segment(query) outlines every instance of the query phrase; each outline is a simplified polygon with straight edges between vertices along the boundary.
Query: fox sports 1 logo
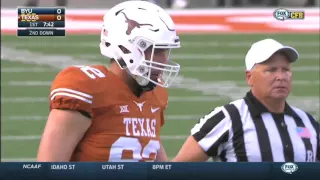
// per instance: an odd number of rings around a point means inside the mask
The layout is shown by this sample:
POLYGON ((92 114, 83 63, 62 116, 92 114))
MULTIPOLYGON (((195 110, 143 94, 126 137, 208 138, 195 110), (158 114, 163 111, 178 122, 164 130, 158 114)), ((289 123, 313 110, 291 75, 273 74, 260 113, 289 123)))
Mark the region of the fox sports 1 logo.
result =
POLYGON ((298 166, 294 163, 289 162, 284 164, 281 166, 282 171, 288 174, 291 174, 298 170, 298 166))
POLYGON ((275 19, 283 21, 289 18, 290 16, 290 12, 288 10, 284 9, 276 9, 274 12, 274 17, 275 19))

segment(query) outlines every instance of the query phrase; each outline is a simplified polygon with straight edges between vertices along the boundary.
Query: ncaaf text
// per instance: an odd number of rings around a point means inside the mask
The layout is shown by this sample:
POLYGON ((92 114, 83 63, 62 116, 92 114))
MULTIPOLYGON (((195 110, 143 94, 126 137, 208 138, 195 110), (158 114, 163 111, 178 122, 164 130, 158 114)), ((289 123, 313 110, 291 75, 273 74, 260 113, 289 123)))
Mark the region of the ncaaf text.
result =
POLYGON ((274 15, 275 19, 283 21, 286 20, 303 20, 305 17, 305 12, 303 11, 290 11, 286 9, 277 9, 274 11, 274 15))
POLYGON ((24 169, 41 169, 42 167, 42 165, 41 164, 33 163, 29 163, 27 164, 23 164, 22 167, 24 169))

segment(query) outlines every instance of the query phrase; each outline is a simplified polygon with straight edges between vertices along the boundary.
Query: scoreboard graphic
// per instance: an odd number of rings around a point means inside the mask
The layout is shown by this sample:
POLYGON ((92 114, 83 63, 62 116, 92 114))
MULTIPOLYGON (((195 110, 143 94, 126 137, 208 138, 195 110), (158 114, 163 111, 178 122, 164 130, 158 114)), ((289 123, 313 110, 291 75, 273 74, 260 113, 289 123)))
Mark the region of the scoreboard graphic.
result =
POLYGON ((45 37, 52 36, 56 37, 59 36, 65 36, 66 34, 65 30, 66 8, 64 7, 18 7, 17 10, 18 19, 18 23, 17 36, 21 37, 30 36, 47 36, 45 37))

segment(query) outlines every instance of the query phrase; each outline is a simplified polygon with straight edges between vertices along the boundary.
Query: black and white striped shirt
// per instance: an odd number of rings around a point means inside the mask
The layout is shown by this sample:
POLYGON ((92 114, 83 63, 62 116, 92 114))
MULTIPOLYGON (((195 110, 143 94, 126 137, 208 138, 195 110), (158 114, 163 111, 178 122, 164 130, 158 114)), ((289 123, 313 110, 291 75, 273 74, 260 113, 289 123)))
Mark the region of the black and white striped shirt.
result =
POLYGON ((191 133, 200 146, 210 157, 217 158, 221 161, 226 162, 312 162, 320 160, 319 130, 320 126, 311 115, 299 109, 286 104, 284 114, 277 114, 271 113, 255 98, 250 91, 244 98, 232 102, 224 106, 218 107, 204 117, 200 119, 199 123, 192 128, 191 133))

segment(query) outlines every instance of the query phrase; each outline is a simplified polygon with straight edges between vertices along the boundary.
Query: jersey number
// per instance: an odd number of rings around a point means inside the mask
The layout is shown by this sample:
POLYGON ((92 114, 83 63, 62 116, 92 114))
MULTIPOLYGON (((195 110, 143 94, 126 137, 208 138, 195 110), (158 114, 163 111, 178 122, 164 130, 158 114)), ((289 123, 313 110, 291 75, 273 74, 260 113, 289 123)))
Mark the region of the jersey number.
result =
POLYGON ((143 149, 141 144, 137 138, 127 137, 121 137, 111 146, 110 153, 109 162, 137 162, 140 160, 150 158, 151 153, 153 153, 157 155, 157 150, 161 149, 160 148, 160 142, 157 140, 150 140, 148 144, 147 144, 143 149), (132 151, 133 159, 122 159, 122 155, 124 150, 128 151, 132 151))
POLYGON ((98 78, 102 78, 106 77, 105 74, 98 69, 88 66, 76 66, 79 67, 81 71, 82 71, 88 76, 92 79, 96 79, 98 76, 98 78))

